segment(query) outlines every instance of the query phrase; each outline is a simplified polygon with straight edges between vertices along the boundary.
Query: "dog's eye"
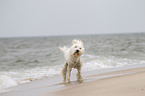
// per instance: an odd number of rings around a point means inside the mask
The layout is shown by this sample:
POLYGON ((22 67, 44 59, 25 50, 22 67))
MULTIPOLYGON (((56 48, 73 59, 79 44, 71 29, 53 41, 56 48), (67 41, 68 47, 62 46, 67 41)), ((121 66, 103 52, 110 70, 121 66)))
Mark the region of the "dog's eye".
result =
POLYGON ((77 48, 77 46, 74 47, 77 48))
POLYGON ((80 47, 80 49, 81 49, 81 48, 80 47))

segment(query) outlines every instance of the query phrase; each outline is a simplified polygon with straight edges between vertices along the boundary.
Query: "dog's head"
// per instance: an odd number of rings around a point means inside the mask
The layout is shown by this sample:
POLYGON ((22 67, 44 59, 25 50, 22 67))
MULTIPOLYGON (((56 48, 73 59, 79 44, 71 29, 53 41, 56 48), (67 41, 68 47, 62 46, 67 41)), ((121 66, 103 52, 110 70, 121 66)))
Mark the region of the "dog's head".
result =
POLYGON ((73 42, 73 44, 70 49, 71 49, 72 55, 74 55, 76 57, 81 56, 84 52, 83 42, 79 40, 73 40, 72 44, 73 42))

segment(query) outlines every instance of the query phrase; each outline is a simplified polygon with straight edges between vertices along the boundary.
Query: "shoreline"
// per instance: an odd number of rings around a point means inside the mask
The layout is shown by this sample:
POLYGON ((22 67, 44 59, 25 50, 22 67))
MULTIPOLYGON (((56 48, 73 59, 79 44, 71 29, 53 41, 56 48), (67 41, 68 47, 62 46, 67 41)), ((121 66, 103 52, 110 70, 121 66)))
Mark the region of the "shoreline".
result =
MULTIPOLYGON (((4 93, 0 94, 0 96, 75 96, 80 96, 82 95, 87 96, 86 94, 91 94, 90 96, 110 96, 107 94, 108 95, 103 95, 99 93, 95 90, 94 89, 100 90, 100 92, 105 92, 109 89, 106 88, 109 88, 110 92, 112 92, 118 88, 114 87, 113 88, 112 82, 119 82, 115 85, 123 85, 118 83, 122 83, 120 82, 124 80, 124 81, 129 80, 129 77, 133 78, 136 77, 140 78, 141 77, 140 73, 141 74, 145 76, 145 66, 143 65, 140 66, 137 66, 123 67, 111 69, 108 69, 104 71, 102 69, 102 71, 100 70, 86 73, 83 73, 84 81, 83 83, 78 83, 76 79, 75 73, 72 73, 71 82, 71 84, 63 84, 62 81, 62 77, 61 75, 51 78, 46 78, 38 80, 33 81, 28 83, 22 84, 18 86, 11 88, 12 90, 9 92, 4 93), (91 88, 93 87, 93 89, 91 89, 89 93, 86 93, 88 89, 86 88, 91 88), (105 85, 100 85, 103 84, 105 85), (95 95, 98 94, 100 95, 95 95), (85 93, 83 94, 81 93, 85 93), (100 89, 101 88, 103 89, 100 89), (98 93, 95 93, 96 92, 98 93), (70 95, 71 94, 73 95, 70 95)), ((141 83, 143 84, 144 82, 140 81, 139 80, 139 84, 141 83)), ((143 77, 143 80, 145 81, 145 77, 143 77)), ((130 95, 133 96, 139 96, 137 95, 130 95)), ((118 96, 123 96, 121 95, 115 95, 118 96)), ((116 96, 114 95, 109 95, 112 96, 116 96)), ((127 95, 122 95, 125 96, 129 96, 127 95)), ((144 86, 143 89, 144 90, 145 90, 144 86)), ((143 95, 140 96, 144 96, 145 94, 143 95)), ((136 83, 138 83, 137 81, 136 83)), ((141 79, 142 81, 142 78, 141 79)))

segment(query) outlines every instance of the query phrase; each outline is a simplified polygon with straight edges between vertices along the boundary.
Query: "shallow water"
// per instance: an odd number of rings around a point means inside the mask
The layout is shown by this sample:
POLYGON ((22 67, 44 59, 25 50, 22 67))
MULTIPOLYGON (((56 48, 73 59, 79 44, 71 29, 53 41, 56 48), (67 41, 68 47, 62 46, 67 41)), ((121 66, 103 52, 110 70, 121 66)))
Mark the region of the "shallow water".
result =
POLYGON ((57 76, 61 74, 61 70, 63 66, 64 62, 63 54, 62 54, 58 48, 58 47, 62 47, 65 45, 69 47, 70 46, 73 39, 79 39, 83 41, 84 42, 85 52, 82 57, 83 61, 83 67, 82 71, 85 72, 92 71, 96 71, 111 68, 115 68, 122 67, 130 65, 135 65, 133 66, 145 64, 145 58, 144 60, 145 54, 145 34, 122 34, 118 35, 100 35, 78 36, 68 36, 46 37, 37 37, 15 38, 0 38, 0 89, 1 93, 4 88, 9 88, 9 87, 18 85, 22 83, 26 83, 34 80, 48 77, 57 76))

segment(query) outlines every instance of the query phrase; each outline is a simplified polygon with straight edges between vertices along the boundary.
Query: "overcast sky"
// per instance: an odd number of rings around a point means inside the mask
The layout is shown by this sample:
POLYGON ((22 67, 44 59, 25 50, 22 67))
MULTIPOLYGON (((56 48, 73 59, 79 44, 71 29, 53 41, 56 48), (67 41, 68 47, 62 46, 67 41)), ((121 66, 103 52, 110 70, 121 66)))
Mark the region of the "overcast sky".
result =
POLYGON ((115 33, 136 32, 145 32, 145 0, 0 0, 0 37, 26 36, 39 36, 60 35, 66 35, 87 34, 115 33))

